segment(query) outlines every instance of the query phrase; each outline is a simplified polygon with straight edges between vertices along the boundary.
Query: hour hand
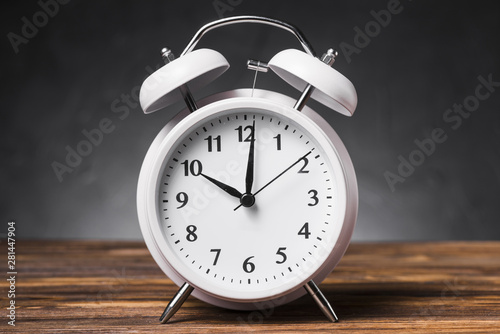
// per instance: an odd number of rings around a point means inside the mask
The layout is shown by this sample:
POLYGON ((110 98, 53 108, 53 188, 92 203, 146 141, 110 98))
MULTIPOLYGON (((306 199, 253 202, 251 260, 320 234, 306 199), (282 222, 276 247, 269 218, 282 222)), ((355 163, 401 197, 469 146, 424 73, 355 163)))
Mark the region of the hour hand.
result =
POLYGON ((213 178, 201 173, 200 175, 202 176, 232 196, 236 197, 240 199, 242 196, 241 192, 240 192, 236 189, 213 178))

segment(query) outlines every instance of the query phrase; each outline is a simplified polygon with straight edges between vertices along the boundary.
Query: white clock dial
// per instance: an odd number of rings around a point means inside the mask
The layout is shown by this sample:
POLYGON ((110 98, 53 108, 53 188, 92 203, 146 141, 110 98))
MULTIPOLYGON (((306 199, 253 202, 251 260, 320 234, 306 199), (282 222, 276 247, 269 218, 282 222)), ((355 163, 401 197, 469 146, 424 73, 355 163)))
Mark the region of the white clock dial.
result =
POLYGON ((346 185, 342 165, 332 144, 320 128, 306 117, 282 107, 260 108, 252 107, 197 111, 196 117, 187 118, 172 132, 160 150, 156 165, 153 169, 151 201, 154 205, 150 215, 155 217, 151 229, 157 244, 173 270, 196 288, 219 298, 236 301, 255 301, 280 296, 300 287, 322 269, 337 242, 346 215, 346 185), (247 165, 253 156, 253 172, 247 165), (245 199, 240 198, 247 192, 245 199))

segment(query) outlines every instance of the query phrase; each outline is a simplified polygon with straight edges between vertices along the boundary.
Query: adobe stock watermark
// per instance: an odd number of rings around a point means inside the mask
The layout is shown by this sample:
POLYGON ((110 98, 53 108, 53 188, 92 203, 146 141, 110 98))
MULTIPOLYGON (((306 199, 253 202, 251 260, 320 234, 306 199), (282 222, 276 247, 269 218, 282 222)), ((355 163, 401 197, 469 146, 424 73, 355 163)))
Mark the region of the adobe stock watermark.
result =
MULTIPOLYGON (((88 295, 86 301, 92 303, 99 304, 104 302, 113 303, 116 299, 115 297, 123 292, 130 283, 131 277, 126 276, 126 270, 123 266, 121 272, 119 272, 115 269, 113 269, 112 274, 113 276, 111 281, 107 284, 101 286, 98 292, 94 295, 88 295)), ((95 308, 96 315, 99 312, 99 308, 95 308)))
POLYGON ((39 0, 37 3, 40 9, 34 13, 30 19, 24 15, 21 19, 22 23, 19 34, 11 31, 6 35, 15 53, 18 54, 20 46, 28 44, 30 40, 36 37, 39 32, 39 30, 46 26, 50 20, 56 16, 59 12, 60 6, 68 4, 71 0, 39 0))
MULTIPOLYGON (((211 202, 223 194, 223 192, 212 184, 207 182, 201 187, 192 187, 189 194, 182 192, 177 195, 176 200, 182 205, 178 208, 183 221, 187 224, 191 224, 191 219, 193 216, 197 217, 202 214, 206 208, 210 206, 211 202)), ((236 178, 237 180, 243 171, 243 166, 235 160, 231 160, 225 164, 224 170, 214 171, 213 169, 206 172, 209 176, 214 178, 223 183, 228 184, 233 184, 236 178)))
POLYGON ((439 300, 435 300, 432 302, 432 306, 420 310, 411 315, 414 316, 422 317, 425 316, 437 316, 447 311, 449 306, 456 304, 464 303, 465 299, 462 295, 461 290, 467 287, 463 285, 459 285, 458 277, 455 277, 453 281, 445 280, 441 282, 445 285, 444 286, 441 291, 439 300))
POLYGON ((212 3, 213 7, 216 12, 218 17, 221 19, 225 17, 226 16, 224 16, 226 12, 231 12, 244 1, 242 0, 214 0, 212 3))
MULTIPOLYGON (((277 307, 285 304, 290 301, 287 295, 285 295, 275 299, 253 303, 256 309, 247 314, 246 319, 240 316, 237 317, 238 322, 243 326, 250 327, 248 326, 264 323, 264 319, 271 317, 277 307)), ((302 279, 315 268, 318 268, 321 264, 328 256, 333 249, 326 248, 324 244, 320 244, 315 255, 311 261, 304 263, 304 265, 296 270, 296 275, 292 277, 291 281, 297 285, 303 283, 302 279)), ((279 288, 275 289, 276 294, 281 292, 279 288)), ((314 301, 311 299, 309 304, 313 305, 314 301)), ((320 315, 319 308, 318 310, 317 310, 320 315)), ((314 282, 319 284, 320 282, 314 282)))
POLYGON ((350 64, 352 60, 352 56, 355 54, 360 54, 362 50, 366 48, 371 42, 375 38, 381 34, 383 28, 387 28, 391 22, 394 15, 400 14, 404 8, 399 0, 389 0, 387 4, 386 9, 382 9, 378 11, 372 10, 369 12, 373 19, 364 24, 363 29, 356 25, 353 29, 355 33, 352 44, 345 42, 340 42, 339 47, 341 52, 345 58, 348 64, 350 64))
MULTIPOLYGON (((177 200, 182 206, 178 212, 186 224, 191 224, 191 219, 203 214, 204 210, 211 205, 212 201, 216 200, 220 196, 227 196, 222 191, 211 183, 207 181, 203 186, 197 187, 192 187, 189 195, 185 193, 179 193, 177 200)), ((243 141, 238 144, 234 153, 234 158, 226 163, 222 169, 218 170, 203 168, 203 173, 225 184, 233 186, 237 189, 244 185, 243 181, 246 170, 249 148, 249 143, 243 141)), ((280 129, 277 124, 272 123, 260 129, 256 135, 255 152, 264 151, 268 145, 273 142, 280 129)))
MULTIPOLYGON (((99 120, 96 127, 89 129, 84 129, 81 131, 82 139, 77 143, 73 145, 65 145, 65 159, 60 161, 54 160, 51 164, 52 169, 59 182, 63 182, 67 174, 71 174, 76 168, 80 166, 84 159, 90 155, 98 147, 103 143, 106 136, 112 133, 116 130, 116 123, 123 121, 129 117, 131 111, 139 107, 139 93, 142 85, 136 85, 128 92, 122 94, 110 103, 110 110, 115 119, 105 117, 99 120)), ((161 65, 157 65, 156 69, 146 66, 145 71, 149 74, 154 73, 161 65)), ((156 84, 159 84, 162 78, 158 78, 156 84)))
POLYGON ((454 103, 453 106, 445 110, 442 117, 445 124, 450 127, 448 129, 440 128, 434 128, 426 138, 420 139, 416 138, 413 142, 416 146, 411 152, 404 156, 400 154, 398 157, 399 163, 394 172, 386 170, 383 175, 391 191, 394 192, 397 184, 402 183, 415 172, 416 168, 422 165, 431 155, 435 153, 438 145, 443 143, 448 139, 450 131, 458 130, 462 125, 464 120, 469 119, 473 112, 479 109, 481 103, 489 98, 496 90, 500 85, 500 81, 493 81, 493 74, 490 73, 486 78, 481 75, 477 77, 478 83, 475 88, 474 93, 464 98, 461 104, 454 103))

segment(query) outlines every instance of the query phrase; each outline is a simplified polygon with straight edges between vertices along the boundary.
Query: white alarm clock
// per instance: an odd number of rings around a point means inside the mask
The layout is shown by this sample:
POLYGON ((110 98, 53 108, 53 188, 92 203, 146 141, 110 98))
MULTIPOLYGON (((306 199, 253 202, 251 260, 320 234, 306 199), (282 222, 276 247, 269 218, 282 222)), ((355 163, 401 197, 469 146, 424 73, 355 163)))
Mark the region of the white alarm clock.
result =
POLYGON ((352 116, 358 101, 352 82, 331 67, 337 53, 330 49, 321 59, 316 58, 311 46, 295 26, 274 19, 252 16, 238 16, 219 20, 206 25, 197 32, 180 57, 175 59, 169 49, 162 50, 166 64, 145 80, 140 90, 140 102, 145 113, 150 113, 184 99, 188 108, 181 112, 162 129, 150 147, 143 164, 138 182, 137 203, 140 226, 147 246, 158 265, 180 289, 159 319, 164 323, 175 313, 190 294, 208 303, 229 309, 246 310, 257 309, 262 302, 276 306, 289 302, 307 293, 311 294, 330 321, 336 321, 337 317, 317 286, 337 265, 349 244, 357 216, 358 196, 355 173, 346 148, 330 125, 304 103, 311 98, 344 115, 352 116), (218 51, 207 49, 192 50, 206 32, 218 27, 238 23, 262 23, 285 29, 297 37, 305 51, 290 49, 278 53, 268 63, 249 60, 249 68, 265 72, 270 69, 285 81, 303 92, 299 100, 272 91, 250 88, 232 90, 195 101, 190 92, 208 84, 224 72, 230 65, 218 51))

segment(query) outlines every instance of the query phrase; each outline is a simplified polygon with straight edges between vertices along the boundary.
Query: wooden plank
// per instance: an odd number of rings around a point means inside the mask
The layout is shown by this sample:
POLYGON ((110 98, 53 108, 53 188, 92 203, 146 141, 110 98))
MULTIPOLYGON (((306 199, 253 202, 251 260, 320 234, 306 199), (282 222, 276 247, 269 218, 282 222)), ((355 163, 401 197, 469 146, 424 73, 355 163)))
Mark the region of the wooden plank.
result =
MULTIPOLYGON (((159 325, 158 318, 169 299, 178 288, 165 277, 141 242, 72 241, 18 241, 17 246, 17 267, 16 298, 17 308, 16 331, 43 333, 81 332, 94 333, 124 332, 143 333, 184 333, 193 331, 226 333, 243 332, 323 331, 348 332, 396 332, 415 333, 426 332, 489 333, 500 330, 500 242, 367 243, 351 245, 338 267, 319 287, 331 302, 341 321, 334 324, 327 321, 308 295, 285 306, 251 312, 231 311, 209 305, 190 297, 168 325, 159 325)), ((0 331, 12 330, 3 316, 0 331)), ((5 292, 1 297, 4 313, 7 300, 5 292)))

